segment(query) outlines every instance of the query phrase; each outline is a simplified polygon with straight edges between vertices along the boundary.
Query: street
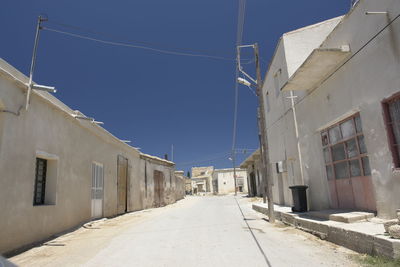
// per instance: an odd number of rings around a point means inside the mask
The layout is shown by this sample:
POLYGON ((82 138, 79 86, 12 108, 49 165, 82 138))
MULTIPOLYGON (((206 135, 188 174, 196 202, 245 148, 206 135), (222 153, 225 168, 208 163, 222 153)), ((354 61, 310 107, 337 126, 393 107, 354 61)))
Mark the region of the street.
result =
POLYGON ((267 223, 264 216, 251 209, 251 200, 242 196, 231 196, 213 197, 189 197, 173 205, 155 209, 136 212, 106 220, 99 221, 57 238, 10 259, 15 264, 22 266, 210 266, 358 266, 350 259, 355 253, 319 239, 311 235, 281 224, 272 226, 267 223))

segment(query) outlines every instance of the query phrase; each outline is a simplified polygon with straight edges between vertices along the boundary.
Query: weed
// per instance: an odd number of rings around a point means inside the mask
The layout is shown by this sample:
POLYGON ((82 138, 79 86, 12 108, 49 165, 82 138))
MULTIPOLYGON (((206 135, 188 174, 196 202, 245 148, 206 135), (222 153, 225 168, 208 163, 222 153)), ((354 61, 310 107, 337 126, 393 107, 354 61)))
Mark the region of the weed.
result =
POLYGON ((370 266, 389 267, 399 267, 400 265, 400 259, 397 259, 395 260, 384 257, 378 256, 363 255, 361 256, 357 256, 357 258, 356 260, 363 266, 370 266))

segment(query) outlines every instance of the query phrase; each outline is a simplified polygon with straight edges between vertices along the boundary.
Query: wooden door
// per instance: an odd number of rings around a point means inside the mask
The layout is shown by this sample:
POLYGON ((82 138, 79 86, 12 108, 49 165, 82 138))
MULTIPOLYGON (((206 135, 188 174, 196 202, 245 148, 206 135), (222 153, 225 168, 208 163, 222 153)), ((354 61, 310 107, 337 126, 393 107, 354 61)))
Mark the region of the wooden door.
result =
POLYGON ((119 155, 117 161, 117 198, 118 196, 117 205, 117 213, 120 214, 127 212, 128 189, 128 159, 123 157, 119 155))
POLYGON ((154 206, 156 207, 160 207, 165 205, 164 200, 164 175, 162 172, 155 170, 154 173, 154 206))

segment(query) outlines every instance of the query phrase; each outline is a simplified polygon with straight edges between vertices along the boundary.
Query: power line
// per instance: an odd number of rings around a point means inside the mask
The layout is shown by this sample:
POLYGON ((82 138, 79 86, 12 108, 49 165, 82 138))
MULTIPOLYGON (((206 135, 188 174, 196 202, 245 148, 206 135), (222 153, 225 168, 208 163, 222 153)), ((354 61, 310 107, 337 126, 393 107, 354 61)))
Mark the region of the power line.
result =
POLYGON ((142 45, 138 45, 127 43, 112 41, 105 40, 91 37, 69 32, 59 30, 47 27, 42 27, 43 30, 45 30, 62 34, 78 38, 97 42, 110 45, 126 47, 143 49, 157 52, 166 54, 175 55, 195 57, 200 57, 221 60, 230 61, 234 61, 234 59, 227 58, 225 57, 217 56, 202 54, 196 54, 181 52, 172 51, 163 49, 154 48, 142 45))
MULTIPOLYGON (((400 17, 400 14, 399 14, 393 19, 385 26, 373 36, 362 46, 355 52, 345 61, 333 72, 329 75, 321 82, 319 86, 321 86, 351 60, 357 55, 365 48, 377 37, 400 17)), ((270 129, 277 123, 287 115, 292 109, 293 108, 291 108, 287 110, 272 123, 267 127, 267 130, 270 129)), ((315 92, 318 87, 310 91, 297 101, 294 105, 295 106, 299 105, 302 102, 308 97, 315 92)))
POLYGON ((189 162, 180 163, 176 163, 176 165, 182 166, 186 166, 199 164, 209 162, 221 160, 227 160, 230 154, 230 152, 224 152, 226 153, 222 156, 217 157, 208 159, 201 160, 189 162))
MULTIPOLYGON (((163 50, 178 50, 185 51, 189 53, 209 54, 211 52, 209 51, 194 49, 188 49, 188 48, 172 46, 167 44, 157 43, 138 40, 130 38, 129 39, 124 36, 97 31, 79 26, 64 23, 55 21, 54 20, 50 20, 46 22, 52 24, 77 31, 79 31, 85 33, 94 34, 98 36, 100 36, 104 38, 116 38, 123 39, 125 40, 123 41, 136 43, 144 45, 149 46, 157 47, 163 50)), ((236 59, 232 58, 227 58, 225 59, 233 61, 236 59)), ((212 53, 215 54, 219 54, 217 53, 212 53)), ((212 56, 216 56, 214 55, 209 55, 212 56)))
MULTIPOLYGON (((239 89, 237 81, 237 79, 239 76, 239 72, 238 65, 239 61, 237 57, 236 61, 237 65, 236 64, 235 79, 235 84, 234 111, 233 128, 232 143, 232 154, 236 153, 235 152, 236 140, 237 131, 238 101, 239 89)), ((238 15, 237 31, 237 35, 236 46, 237 46, 241 45, 243 37, 243 32, 245 15, 245 11, 246 1, 244 0, 239 0, 238 15)))

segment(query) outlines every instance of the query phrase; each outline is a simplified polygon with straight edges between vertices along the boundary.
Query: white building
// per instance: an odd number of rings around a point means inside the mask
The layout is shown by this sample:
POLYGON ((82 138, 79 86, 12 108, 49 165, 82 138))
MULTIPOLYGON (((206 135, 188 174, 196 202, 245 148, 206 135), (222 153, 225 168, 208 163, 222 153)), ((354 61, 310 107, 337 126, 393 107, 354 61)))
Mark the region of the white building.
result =
POLYGON ((169 204, 182 197, 176 189, 181 187, 174 174, 175 163, 143 154, 120 140, 92 121, 75 117, 84 115, 73 110, 47 92, 33 91, 30 100, 29 110, 25 110, 28 78, 4 61, 0 59, 0 233, 0 253, 5 253, 42 240, 95 218, 114 216, 122 213, 169 204))
POLYGON ((265 96, 268 149, 273 179, 274 200, 279 204, 291 205, 292 200, 288 185, 305 184, 309 186, 308 195, 309 205, 312 210, 335 208, 374 211, 382 218, 395 218, 396 209, 400 208, 400 156, 398 146, 400 142, 399 126, 400 88, 400 2, 396 0, 359 0, 347 15, 303 28, 284 34, 279 42, 264 81, 262 92, 265 96), (382 12, 368 15, 365 12, 382 12), (281 169, 276 168, 276 164, 280 164, 281 169))
MULTIPOLYGON (((227 169, 215 169, 213 173, 213 181, 215 181, 216 187, 214 187, 214 192, 218 194, 227 194, 235 192, 235 188, 234 171, 232 167, 227 169)), ((236 172, 236 180, 237 192, 244 193, 248 193, 247 178, 247 174, 246 170, 240 169, 239 168, 235 170, 236 172)))

